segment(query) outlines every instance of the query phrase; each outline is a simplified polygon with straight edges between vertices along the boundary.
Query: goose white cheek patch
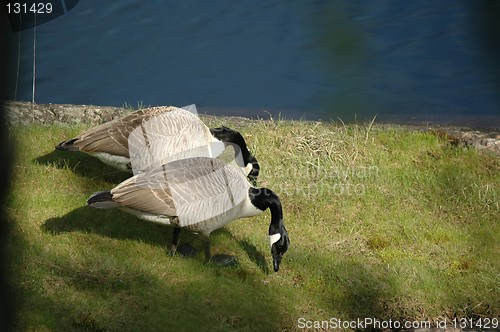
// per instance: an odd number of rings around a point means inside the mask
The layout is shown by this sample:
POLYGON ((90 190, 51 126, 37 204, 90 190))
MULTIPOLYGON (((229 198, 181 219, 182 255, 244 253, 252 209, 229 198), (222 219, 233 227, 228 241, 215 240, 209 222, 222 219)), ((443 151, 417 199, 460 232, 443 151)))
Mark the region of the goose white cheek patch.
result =
POLYGON ((278 233, 276 234, 270 235, 270 246, 272 247, 273 244, 280 240, 281 236, 282 235, 278 233))
POLYGON ((247 174, 247 175, 252 171, 253 167, 254 166, 250 163, 248 163, 245 168, 245 174, 247 174))

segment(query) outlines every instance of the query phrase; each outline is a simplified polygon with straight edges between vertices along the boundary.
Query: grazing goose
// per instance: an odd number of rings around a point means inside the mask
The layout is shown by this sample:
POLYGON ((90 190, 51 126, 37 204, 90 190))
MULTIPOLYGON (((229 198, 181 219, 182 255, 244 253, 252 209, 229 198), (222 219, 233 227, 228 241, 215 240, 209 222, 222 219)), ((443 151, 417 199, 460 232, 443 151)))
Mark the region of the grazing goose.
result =
MULTIPOLYGON (((119 119, 94 127, 74 138, 62 142, 57 145, 55 149, 69 151, 81 151, 94 156, 109 165, 124 171, 132 171, 136 174, 154 165, 160 165, 179 158, 184 151, 192 150, 201 147, 209 148, 211 143, 216 142, 232 143, 238 145, 242 155, 242 167, 245 173, 254 184, 259 173, 260 167, 255 157, 249 152, 245 141, 240 133, 224 126, 210 129, 193 113, 184 109, 171 106, 163 106, 139 110, 119 119), (148 160, 152 165, 144 165, 145 153, 150 153, 148 160), (150 152, 143 152, 146 145, 150 152), (134 166, 134 160, 138 163, 134 166)), ((207 155, 197 155, 215 157, 209 150, 207 155)))
POLYGON ((278 271, 283 254, 287 251, 290 242, 283 220, 282 207, 278 196, 268 188, 253 188, 242 172, 235 166, 219 159, 204 157, 196 157, 173 161, 158 168, 138 174, 124 181, 109 191, 96 192, 87 200, 88 205, 94 208, 120 208, 145 220, 165 225, 174 226, 172 249, 175 250, 180 229, 186 229, 201 235, 206 262, 211 261, 221 265, 235 260, 232 256, 225 255, 211 256, 209 236, 211 232, 237 219, 254 216, 269 208, 271 213, 271 222, 269 228, 270 242, 274 271, 278 271))

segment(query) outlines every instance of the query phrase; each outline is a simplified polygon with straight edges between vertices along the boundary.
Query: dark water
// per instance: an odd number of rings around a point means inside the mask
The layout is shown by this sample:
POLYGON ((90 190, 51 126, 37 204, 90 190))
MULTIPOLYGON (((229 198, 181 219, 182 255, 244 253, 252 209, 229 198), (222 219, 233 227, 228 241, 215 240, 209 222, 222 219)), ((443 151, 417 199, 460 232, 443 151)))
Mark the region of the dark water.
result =
MULTIPOLYGON (((500 127, 500 53, 499 2, 481 1, 327 1, 250 1, 240 2, 218 1, 110 1, 84 0, 64 15, 36 27, 36 71, 35 102, 40 103, 66 103, 122 106, 125 102, 133 106, 196 104, 200 112, 268 117, 268 112, 287 118, 365 120, 377 115, 377 121, 461 123, 500 127)), ((32 97, 33 28, 11 33, 10 51, 11 56, 9 98, 30 101, 32 97), (19 76, 16 70, 20 54, 19 76)))

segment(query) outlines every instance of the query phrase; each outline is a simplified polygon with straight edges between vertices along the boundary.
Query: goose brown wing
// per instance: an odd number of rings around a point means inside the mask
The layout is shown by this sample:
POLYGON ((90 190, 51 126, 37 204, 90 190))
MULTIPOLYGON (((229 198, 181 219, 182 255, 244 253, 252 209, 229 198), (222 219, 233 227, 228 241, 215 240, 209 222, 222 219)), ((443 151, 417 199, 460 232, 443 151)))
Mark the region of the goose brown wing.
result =
POLYGON ((199 119, 197 115, 183 109, 176 108, 145 120, 130 133, 128 138, 130 161, 135 174, 158 165, 163 165, 173 160, 182 159, 193 157, 209 156, 210 149, 209 144, 213 138, 207 126, 199 119))
POLYGON ((166 179, 165 173, 161 170, 156 172, 145 172, 130 178, 111 190, 113 200, 123 206, 138 211, 155 215, 176 216, 175 206, 173 202, 172 195, 166 179))
POLYGON ((80 151, 90 153, 103 152, 119 156, 129 157, 128 140, 130 133, 136 128, 149 119, 162 113, 177 109, 176 107, 169 106, 165 107, 157 107, 139 110, 124 117, 95 127, 77 137, 73 144, 78 147, 80 151))
POLYGON ((181 227, 193 225, 228 212, 245 199, 250 186, 245 176, 238 167, 218 159, 202 157, 174 161, 165 165, 158 169, 141 173, 123 182, 112 190, 113 200, 128 208, 143 212, 157 215, 178 216, 181 227))

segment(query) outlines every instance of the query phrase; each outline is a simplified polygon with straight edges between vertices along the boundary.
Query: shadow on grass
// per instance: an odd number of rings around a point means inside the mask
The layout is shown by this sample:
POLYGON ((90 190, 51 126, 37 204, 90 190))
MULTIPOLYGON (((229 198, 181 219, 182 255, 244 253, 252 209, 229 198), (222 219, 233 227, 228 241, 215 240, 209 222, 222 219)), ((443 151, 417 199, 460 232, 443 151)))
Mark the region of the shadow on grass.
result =
MULTIPOLYGON (((318 319, 336 318, 345 321, 356 321, 371 318, 382 320, 407 318, 406 314, 411 314, 396 300, 401 296, 401 286, 397 282, 396 277, 392 276, 383 265, 371 263, 367 264, 344 256, 326 256, 313 252, 300 254, 294 249, 292 253, 293 257, 290 269, 298 272, 293 278, 295 286, 300 287, 304 284, 314 284, 316 289, 321 290, 321 294, 316 294, 316 306, 324 309, 328 317, 318 317, 318 319)), ((352 327, 334 326, 329 325, 326 329, 353 329, 352 327)), ((367 330, 382 330, 373 327, 367 326, 367 330)), ((353 330, 366 330, 361 327, 353 330)))
POLYGON ((259 278, 248 277, 242 280, 232 273, 220 273, 216 270, 198 266, 193 268, 187 267, 189 278, 183 271, 182 262, 176 262, 182 266, 173 268, 168 264, 159 263, 158 267, 162 273, 151 273, 140 264, 129 264, 115 260, 103 253, 103 257, 94 257, 83 252, 78 259, 66 257, 53 252, 31 246, 30 253, 26 253, 28 260, 34 264, 37 272, 45 276, 44 288, 32 288, 25 283, 16 286, 16 291, 21 294, 29 291, 29 297, 22 302, 23 309, 38 313, 36 325, 21 326, 34 323, 18 319, 19 329, 103 331, 113 330, 128 331, 219 331, 242 330, 247 331, 250 325, 257 330, 275 331, 280 329, 279 324, 286 313, 280 304, 280 290, 264 286, 259 278))
POLYGON ((254 245, 245 240, 238 240, 238 243, 243 249, 246 253, 250 260, 258 266, 264 274, 269 274, 270 272, 269 268, 267 264, 265 256, 260 252, 257 249, 254 245))
MULTIPOLYGON (((173 228, 166 226, 159 225, 142 220, 122 211, 114 209, 106 210, 99 210, 84 206, 74 210, 63 216, 49 219, 41 226, 42 230, 51 233, 55 235, 64 233, 73 232, 93 233, 116 239, 121 239, 138 240, 145 243, 153 245, 164 246, 171 242, 173 228)), ((195 236, 187 232, 183 232, 182 236, 192 240, 195 236)))
POLYGON ((399 288, 394 279, 389 274, 383 273, 385 267, 381 266, 366 266, 359 262, 345 261, 331 268, 337 271, 337 281, 343 292, 337 295, 334 291, 330 294, 331 302, 331 306, 335 307, 338 300, 343 304, 342 309, 349 313, 349 318, 354 320, 368 318, 376 318, 381 320, 398 319, 402 319, 404 313, 399 311, 402 308, 393 308, 394 299, 399 292, 399 288))
MULTIPOLYGON (((51 218, 45 221, 41 228, 44 231, 55 235, 64 233, 73 232, 93 233, 116 239, 122 239, 137 240, 148 244, 170 248, 172 237, 173 227, 159 225, 142 220, 120 210, 98 210, 85 206, 76 209, 61 217, 51 218)), ((264 273, 269 274, 269 269, 266 262, 265 256, 257 250, 255 246, 243 240, 237 240, 238 243, 249 257, 264 273)), ((201 253, 202 251, 202 245, 199 236, 185 230, 180 233, 180 244, 189 243, 201 253)), ((235 240, 231 232, 224 228, 212 232, 213 235, 225 235, 230 239, 235 240)))
POLYGON ((76 174, 85 177, 101 180, 112 183, 119 183, 130 177, 131 173, 123 172, 105 164, 96 158, 81 152, 67 152, 58 150, 54 150, 44 155, 34 158, 32 161, 39 164, 56 167, 56 168, 63 169, 67 168, 76 174))

